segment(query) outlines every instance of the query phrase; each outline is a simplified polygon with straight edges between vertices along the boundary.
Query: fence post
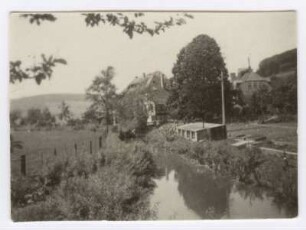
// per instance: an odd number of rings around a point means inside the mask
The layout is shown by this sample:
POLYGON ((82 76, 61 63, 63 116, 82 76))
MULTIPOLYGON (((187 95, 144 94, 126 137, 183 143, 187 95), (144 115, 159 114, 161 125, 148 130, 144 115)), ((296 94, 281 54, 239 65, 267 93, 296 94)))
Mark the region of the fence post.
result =
POLYGON ((75 151, 75 155, 77 155, 77 144, 75 142, 74 147, 75 151))
POLYGON ((92 141, 90 139, 90 153, 91 155, 93 151, 92 150, 92 141))
POLYGON ((43 168, 44 164, 44 158, 43 153, 44 152, 40 151, 41 159, 41 165, 43 168))
POLYGON ((102 136, 100 136, 99 139, 99 147, 101 150, 102 146, 102 136))
POLYGON ((25 155, 21 155, 21 160, 20 158, 21 162, 21 173, 24 175, 26 175, 26 156, 25 155))

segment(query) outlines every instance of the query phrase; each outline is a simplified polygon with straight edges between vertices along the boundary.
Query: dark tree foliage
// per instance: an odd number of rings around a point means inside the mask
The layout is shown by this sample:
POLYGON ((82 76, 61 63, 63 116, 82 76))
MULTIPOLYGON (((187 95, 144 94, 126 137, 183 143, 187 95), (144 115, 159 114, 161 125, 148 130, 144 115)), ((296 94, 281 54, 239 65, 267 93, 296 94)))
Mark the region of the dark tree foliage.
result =
MULTIPOLYGON (((158 22, 158 21, 154 22, 155 26, 149 26, 141 20, 137 20, 140 18, 145 17, 145 13, 141 12, 136 12, 132 14, 121 12, 104 12, 102 13, 88 13, 82 14, 85 18, 85 22, 87 26, 95 27, 101 24, 121 27, 125 33, 130 37, 128 38, 133 38, 134 33, 142 34, 146 33, 152 36, 156 34, 157 35, 169 28, 175 26, 179 26, 185 24, 187 18, 191 19, 194 17, 187 13, 177 13, 175 18, 171 17, 166 20, 158 22)), ((30 23, 36 22, 37 25, 40 25, 42 21, 49 21, 54 22, 57 18, 52 14, 23 14, 21 17, 28 18, 30 23)))
POLYGON ((37 108, 32 108, 27 111, 26 123, 30 125, 34 125, 38 127, 49 127, 53 125, 55 121, 55 118, 51 113, 48 108, 41 110, 37 108))
POLYGON ((60 112, 59 116, 58 114, 60 120, 68 121, 73 118, 71 117, 73 116, 70 110, 70 106, 68 104, 67 105, 65 101, 62 101, 61 105, 59 106, 60 112))
POLYGON ((271 105, 271 100, 272 100, 270 91, 269 90, 267 87, 262 86, 259 90, 252 95, 250 105, 250 112, 254 115, 260 116, 261 115, 268 113, 268 106, 271 105))
MULTIPOLYGON (((172 86, 171 95, 168 102, 172 111, 172 116, 178 119, 192 120, 197 119, 206 120, 210 120, 215 116, 221 116, 221 72, 227 77, 227 70, 218 45, 214 39, 206 35, 199 35, 190 43, 180 51, 177 57, 177 61, 172 69, 174 76, 172 86)), ((224 77, 226 104, 228 109, 230 106, 231 100, 229 83, 226 77, 224 77)))
POLYGON ((57 20, 57 19, 54 15, 50 14, 22 14, 21 17, 26 18, 28 18, 30 23, 32 24, 35 23, 38 25, 40 25, 42 21, 48 21, 53 22, 57 20))
POLYGON ((10 122, 11 126, 14 126, 16 121, 20 119, 22 119, 22 114, 21 110, 12 110, 10 113, 10 122))
POLYGON ((298 103, 297 88, 297 76, 295 72, 295 75, 285 80, 273 88, 270 94, 271 94, 272 106, 276 109, 278 113, 289 113, 296 114, 297 112, 298 103))
POLYGON ((296 69, 297 65, 297 49, 293 49, 271 57, 265 59, 260 62, 258 71, 257 71, 261 76, 268 77, 274 74, 278 74, 278 73, 296 69))
POLYGON ((129 93, 124 95, 119 99, 116 107, 120 121, 120 125, 125 129, 130 130, 134 130, 138 134, 142 134, 146 131, 147 125, 147 113, 146 109, 144 105, 144 100, 141 95, 140 95, 136 93, 129 93))
POLYGON ((16 61, 11 61, 10 64, 10 83, 14 83, 17 81, 21 82, 22 81, 28 79, 34 79, 38 85, 39 84, 40 84, 42 80, 51 78, 53 72, 53 68, 58 64, 62 64, 65 65, 67 64, 66 60, 65 60, 61 58, 55 58, 51 56, 47 58, 43 53, 41 56, 42 59, 41 63, 35 65, 31 67, 26 68, 22 68, 22 63, 20 60, 16 61))

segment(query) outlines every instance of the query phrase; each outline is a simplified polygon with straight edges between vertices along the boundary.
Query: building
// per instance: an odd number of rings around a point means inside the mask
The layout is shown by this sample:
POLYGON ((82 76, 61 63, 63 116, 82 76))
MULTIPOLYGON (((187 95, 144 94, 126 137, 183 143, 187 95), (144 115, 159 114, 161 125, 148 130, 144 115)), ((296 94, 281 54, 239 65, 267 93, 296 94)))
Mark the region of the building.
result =
POLYGON ((135 77, 135 79, 129 84, 127 88, 124 92, 126 94, 135 94, 140 95, 143 99, 147 114, 148 118, 147 119, 147 125, 158 125, 167 122, 167 101, 170 94, 168 90, 169 81, 163 73, 159 71, 154 72, 149 74, 144 74, 140 77, 135 77))
POLYGON ((196 142, 207 140, 219 140, 226 139, 227 135, 226 126, 222 124, 208 123, 204 123, 204 128, 203 126, 203 122, 196 122, 194 123, 190 123, 179 126, 176 128, 177 132, 178 135, 190 140, 196 142))
POLYGON ((251 67, 246 68, 242 68, 238 69, 238 74, 232 73, 230 75, 230 81, 232 85, 232 89, 236 90, 237 92, 236 98, 238 101, 238 97, 243 96, 241 97, 244 102, 248 104, 249 103, 251 99, 253 94, 264 88, 266 88, 269 92, 271 89, 271 81, 269 77, 263 77, 258 74, 259 73, 253 72, 253 71, 251 67))
POLYGON ((262 77, 258 74, 254 72, 250 69, 250 71, 246 72, 241 78, 241 82, 239 86, 239 88, 241 91, 246 101, 250 100, 250 99, 254 93, 259 91, 261 89, 265 88, 270 91, 271 89, 270 82, 270 78, 266 77, 262 77))
POLYGON ((236 73, 231 73, 230 76, 229 80, 231 83, 232 84, 232 88, 235 90, 239 89, 240 85, 242 82, 241 77, 239 77, 239 74, 237 77, 236 73))

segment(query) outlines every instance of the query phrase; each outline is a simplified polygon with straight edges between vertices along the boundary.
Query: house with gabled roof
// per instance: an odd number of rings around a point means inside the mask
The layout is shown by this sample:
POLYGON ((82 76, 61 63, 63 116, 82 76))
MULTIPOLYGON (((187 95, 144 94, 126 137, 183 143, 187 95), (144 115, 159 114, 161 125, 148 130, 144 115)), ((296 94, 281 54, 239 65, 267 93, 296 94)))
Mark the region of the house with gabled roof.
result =
POLYGON ((154 72, 149 74, 144 74, 140 77, 135 77, 134 79, 123 92, 125 94, 136 94, 140 95, 143 99, 147 114, 148 118, 147 119, 147 125, 158 125, 167 122, 167 101, 170 94, 168 90, 169 81, 163 73, 159 71, 154 72))

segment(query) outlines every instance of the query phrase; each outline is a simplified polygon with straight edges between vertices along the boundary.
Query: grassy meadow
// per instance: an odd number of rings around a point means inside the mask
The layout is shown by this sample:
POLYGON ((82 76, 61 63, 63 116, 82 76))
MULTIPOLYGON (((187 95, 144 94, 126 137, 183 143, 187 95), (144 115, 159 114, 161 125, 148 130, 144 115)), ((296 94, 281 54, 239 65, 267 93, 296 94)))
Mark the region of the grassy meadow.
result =
POLYGON ((13 131, 12 134, 14 139, 22 142, 22 149, 14 151, 11 158, 12 162, 12 174, 16 174, 20 173, 20 157, 22 154, 26 155, 27 167, 27 173, 32 174, 37 174, 44 165, 52 164, 58 158, 64 160, 76 154, 75 145, 77 145, 77 153, 85 152, 90 153, 90 140, 92 143, 92 152, 97 152, 99 149, 99 137, 103 136, 103 132, 101 131, 94 132, 90 130, 75 130, 65 129, 59 130, 55 129, 50 131, 42 130, 36 130, 29 132, 25 130, 21 131, 13 131))
MULTIPOLYGON (((285 123, 279 123, 263 125, 259 124, 251 123, 232 123, 227 125, 228 137, 230 140, 240 135, 244 135, 265 136, 268 141, 274 141, 282 143, 285 145, 284 149, 290 151, 297 152, 298 145, 297 122, 287 122, 285 123)), ((270 146, 276 148, 278 146, 270 146)))

